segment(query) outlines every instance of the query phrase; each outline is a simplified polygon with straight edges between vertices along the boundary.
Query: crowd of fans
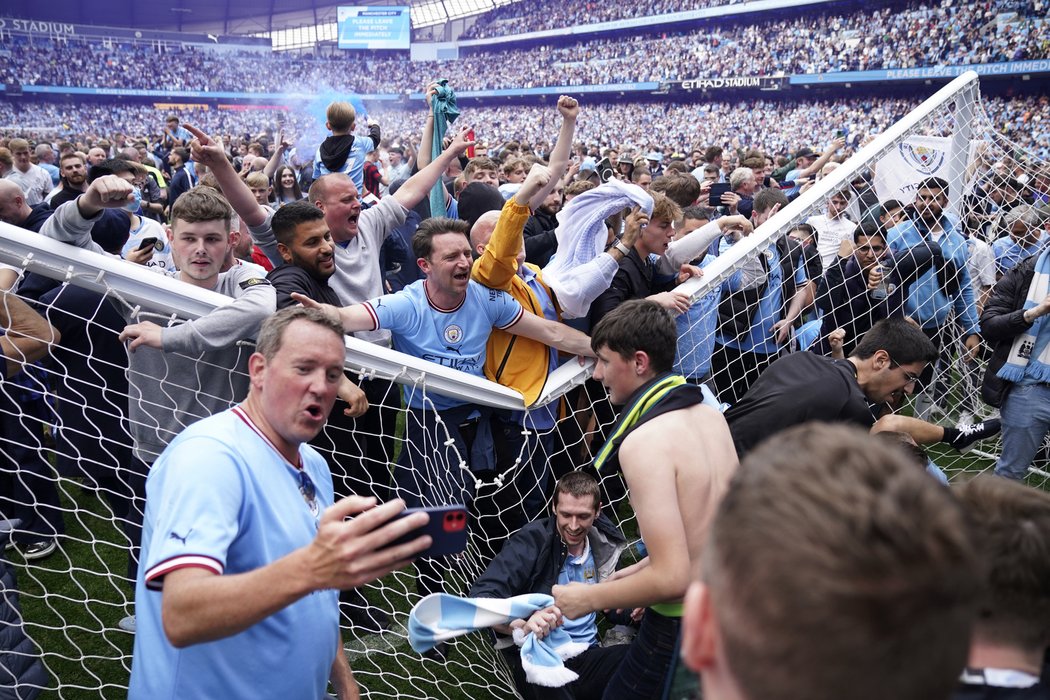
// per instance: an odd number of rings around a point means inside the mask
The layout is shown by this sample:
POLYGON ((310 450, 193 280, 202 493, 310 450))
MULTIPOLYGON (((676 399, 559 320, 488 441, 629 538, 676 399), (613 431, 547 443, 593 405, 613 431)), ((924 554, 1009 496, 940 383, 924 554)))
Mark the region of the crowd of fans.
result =
POLYGON ((943 3, 933 6, 915 4, 904 8, 884 8, 843 14, 819 12, 796 18, 780 20, 735 20, 683 31, 639 34, 626 38, 587 39, 505 51, 480 50, 455 61, 412 62, 403 55, 393 57, 340 55, 328 58, 298 56, 280 52, 232 51, 186 46, 133 46, 70 38, 52 41, 13 39, 0 73, 1 81, 26 85, 107 86, 134 89, 154 89, 157 67, 163 65, 166 87, 175 90, 258 92, 299 92, 303 85, 324 85, 341 92, 397 94, 421 89, 415 75, 441 75, 461 90, 477 90, 677 80, 705 77, 803 74, 945 65, 979 64, 1050 57, 1050 36, 1041 17, 1021 14, 1012 21, 998 22, 999 7, 988 3, 943 3))
MULTIPOLYGON (((498 8, 481 16, 467 29, 462 38, 489 38, 638 17, 656 16, 664 14, 733 4, 741 0, 686 0, 682 2, 671 2, 667 0, 650 0, 634 3, 600 3, 592 2, 571 6, 552 0, 525 0, 498 8)), ((1014 12, 1034 16, 1045 15, 1045 3, 1041 0, 993 0, 978 4, 987 12, 1014 12)))
MULTIPOLYGON (((155 267, 167 244, 171 265, 156 271, 235 298, 198 320, 166 327, 118 314, 110 328, 108 364, 124 382, 136 458, 109 455, 103 465, 126 458, 142 478, 108 500, 138 527, 147 473, 168 469, 179 430, 210 424, 248 389, 230 381, 228 395, 210 396, 211 384, 243 378, 248 352, 241 346, 279 306, 295 306, 293 292, 346 307, 338 322, 346 332, 389 333, 397 350, 502 382, 525 396, 531 382, 542 387, 558 358, 552 347, 577 355, 609 349, 554 321, 584 294, 567 286, 550 293, 558 277, 607 256, 611 264, 575 323, 588 332, 638 311, 670 318, 639 300, 649 299, 680 317, 677 372, 733 405, 724 418, 711 411, 732 464, 744 451, 748 411, 760 405, 780 362, 800 358, 851 387, 850 406, 822 393, 831 383, 814 380, 787 399, 807 402, 807 411, 776 410, 785 424, 802 416, 874 425, 912 440, 910 447, 941 442, 958 450, 999 431, 998 420, 936 424, 894 412, 919 383, 945 417, 949 390, 936 382, 979 358, 983 342, 1008 351, 1016 334, 995 331, 997 320, 1020 311, 1026 323, 1050 313, 1050 302, 1018 307, 994 284, 999 277, 1021 289, 1020 273, 1044 247, 1050 220, 1050 171, 1035 161, 1046 155, 1050 102, 1045 98, 986 100, 974 138, 980 141, 960 216, 946 214, 946 182, 932 177, 917 183, 914 204, 878 196, 864 171, 780 241, 770 241, 756 260, 745 260, 712 293, 715 304, 695 304, 677 287, 735 244, 917 104, 903 99, 702 103, 584 103, 562 97, 556 106, 465 107, 433 159, 425 145, 434 138, 433 114, 379 107, 365 118, 340 101, 324 114, 333 132, 318 149, 297 146, 297 132, 316 128, 316 117, 290 103, 280 110, 191 109, 176 115, 129 104, 0 103, 0 219, 64 242, 155 267), (587 218, 597 221, 605 251, 578 264, 561 249, 587 218), (493 328, 525 338, 508 344, 497 372, 489 370, 501 337, 493 328), (798 352, 804 322, 817 324, 816 353, 798 352), (415 322, 462 310, 465 328, 415 322), (108 217, 124 226, 105 245, 92 237, 108 217), (160 395, 194 402, 193 412, 152 403, 160 395), (541 302, 531 315, 498 292, 541 302), (987 280, 968 271, 989 261, 1000 266, 987 280), (868 333, 885 343, 868 352, 858 341, 868 333), (601 217, 572 215, 611 202, 601 217), (716 183, 729 187, 715 202, 705 197, 716 183), (515 211, 517 229, 495 214, 515 211), (227 199, 240 219, 231 232, 227 199), (512 231, 514 240, 480 244, 512 231), (42 197, 67 199, 53 210, 42 197), (919 232, 937 231, 933 246, 919 232), (200 233, 202 221, 219 227, 200 233)), ((429 505, 440 487, 474 510, 473 484, 453 469, 426 471, 427 445, 450 445, 476 474, 514 473, 515 487, 539 500, 515 503, 514 528, 541 514, 548 495, 549 455, 562 455, 575 466, 609 453, 597 450, 614 419, 607 398, 622 404, 670 369, 647 366, 641 382, 624 392, 624 369, 589 382, 573 406, 594 420, 592 442, 570 440, 579 426, 548 409, 499 413, 457 398, 429 395, 426 405, 407 386, 404 406, 390 383, 374 398, 374 377, 350 388, 324 373, 329 403, 308 402, 294 420, 322 428, 338 387, 349 419, 371 411, 377 427, 342 423, 379 444, 341 444, 326 453, 340 478, 335 493, 398 494, 429 505), (400 424, 405 431, 395 469, 382 441, 392 442, 400 424), (478 438, 479 423, 491 429, 490 444, 478 438)), ((139 684, 161 657, 142 644, 191 646, 231 635, 230 629, 177 639, 159 624, 158 598, 145 589, 161 576, 160 544, 191 558, 199 554, 184 525, 203 526, 184 511, 176 529, 156 529, 147 510, 145 533, 128 527, 129 544, 144 547, 137 606, 146 623, 135 641, 139 684)), ((63 509, 32 493, 15 501, 26 517, 12 544, 28 560, 50 557, 63 538, 63 509)), ((297 481, 290 503, 315 509, 327 470, 313 460, 311 477, 282 453, 297 481)), ((91 297, 42 346, 55 353, 85 334, 83 308, 117 312, 91 297)), ((14 427, 0 426, 6 442, 24 444, 59 412, 77 404, 65 400, 14 427)), ((2 280, 39 306, 57 326, 59 285, 33 298, 18 271, 0 270, 2 280)), ((1022 480, 1036 452, 1029 453, 1004 451, 1000 475, 1022 480)), ((445 582, 428 561, 416 563, 417 593, 444 591, 445 582)), ((37 454, 38 480, 21 482, 23 491, 55 489, 48 462, 37 454)), ((282 375, 252 356, 252 393, 282 375)), ((265 81, 273 78, 265 64, 279 56, 229 69, 265 81)), ((760 419, 746 448, 783 427, 760 419)), ((945 477, 919 448, 920 463, 907 468, 945 477)), ((296 546, 308 546, 318 527, 307 517, 305 539, 296 532, 296 546)), ((491 532, 484 539, 499 543, 512 529, 502 522, 491 532)), ((210 55, 193 52, 196 70, 208 75, 210 55)), ((30 465, 14 459, 8 473, 29 474, 30 465)), ((1017 429, 1003 403, 1004 434, 1017 429)), ((129 66, 113 61, 99 70, 119 73, 129 66)), ((962 378, 975 418, 975 389, 962 378)), ((94 338, 80 358, 97 359, 94 338)), ((76 443, 79 434, 65 430, 59 439, 76 443)), ((905 24, 920 42, 925 29, 905 24)), ((324 583, 317 590, 359 586, 324 583)), ((658 600, 681 598, 678 588, 658 600)), ((28 407, 4 409, 21 417, 28 407)))
POLYGON ((543 0, 524 0, 497 8, 480 16, 461 36, 465 39, 495 37, 631 18, 655 16, 669 13, 722 6, 737 3, 744 0, 685 0, 681 2, 670 0, 650 0, 634 3, 603 3, 591 1, 574 6, 543 0))
MULTIPOLYGON (((690 103, 590 103, 579 121, 576 139, 595 155, 603 148, 622 146, 641 153, 657 150, 667 154, 690 152, 698 143, 718 143, 733 148, 757 147, 771 154, 785 155, 804 145, 818 147, 841 131, 848 143, 855 146, 883 131, 918 104, 917 99, 857 98, 832 101, 767 100, 690 103)), ((158 142, 166 112, 147 105, 120 103, 18 102, 0 101, 0 133, 23 133, 38 137, 73 139, 89 143, 92 139, 109 138, 119 132, 158 142)), ((546 153, 556 130, 549 108, 533 106, 463 106, 459 123, 471 124, 481 145, 497 150, 505 140, 528 144, 536 153, 546 153)), ((304 134, 317 134, 318 125, 312 113, 291 101, 284 109, 227 110, 198 108, 179 110, 182 121, 247 141, 269 129, 271 140, 276 122, 283 121, 285 130, 297 144, 304 134)), ((984 124, 1019 149, 1042 158, 1050 157, 1050 102, 1045 96, 1008 99, 989 98, 981 101, 989 120, 984 124)), ((370 115, 381 123, 384 135, 409 143, 419 143, 421 111, 378 105, 370 115)), ((308 161, 321 139, 299 146, 308 161)))

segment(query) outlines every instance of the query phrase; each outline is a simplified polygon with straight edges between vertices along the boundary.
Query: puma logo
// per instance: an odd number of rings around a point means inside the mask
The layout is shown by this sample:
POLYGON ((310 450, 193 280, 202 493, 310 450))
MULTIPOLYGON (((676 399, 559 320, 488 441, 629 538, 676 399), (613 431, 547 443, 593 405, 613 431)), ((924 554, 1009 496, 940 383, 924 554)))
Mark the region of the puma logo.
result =
POLYGON ((188 535, 192 532, 192 528, 183 536, 178 535, 175 531, 169 532, 169 538, 180 541, 183 545, 187 544, 186 539, 187 541, 188 535))

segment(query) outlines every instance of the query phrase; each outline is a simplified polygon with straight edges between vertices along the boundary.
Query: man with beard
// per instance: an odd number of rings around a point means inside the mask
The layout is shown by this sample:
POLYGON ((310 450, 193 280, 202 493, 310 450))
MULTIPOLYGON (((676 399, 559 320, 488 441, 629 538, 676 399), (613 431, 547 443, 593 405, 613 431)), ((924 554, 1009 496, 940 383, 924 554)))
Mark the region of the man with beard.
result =
POLYGON ((855 227, 852 245, 846 242, 841 245, 837 260, 827 268, 818 285, 817 304, 825 313, 822 334, 823 338, 839 327, 845 330, 844 356, 851 355, 861 336, 869 330, 873 324, 895 312, 900 315, 903 303, 901 286, 879 263, 886 255, 885 234, 877 224, 870 222, 855 227))
POLYGON ((80 155, 74 152, 62 156, 60 160, 60 177, 61 185, 58 191, 51 196, 49 201, 51 208, 56 208, 64 203, 75 199, 87 190, 87 173, 85 161, 80 155))
MULTIPOLYGON (((919 183, 911 217, 888 231, 886 238, 890 254, 896 257, 909 248, 931 242, 938 243, 943 254, 944 264, 926 271, 906 287, 904 312, 917 321, 927 335, 941 351, 940 364, 950 363, 953 344, 951 340, 957 333, 956 325, 961 326, 968 360, 976 357, 980 344, 977 308, 970 276, 967 267, 968 247, 956 220, 943 214, 948 202, 948 183, 941 178, 931 177, 919 183)), ((940 381, 930 396, 925 393, 917 400, 916 415, 926 420, 934 403, 946 396, 947 388, 940 381)), ((928 387, 934 371, 928 369, 922 380, 928 387)))

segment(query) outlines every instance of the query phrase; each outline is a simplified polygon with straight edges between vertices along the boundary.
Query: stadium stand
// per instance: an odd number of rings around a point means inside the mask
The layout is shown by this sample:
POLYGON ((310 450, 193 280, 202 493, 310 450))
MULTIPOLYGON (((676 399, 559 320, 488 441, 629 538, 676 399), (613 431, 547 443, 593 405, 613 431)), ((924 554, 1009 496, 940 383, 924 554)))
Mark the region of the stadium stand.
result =
MULTIPOLYGON (((463 97, 450 137, 464 124, 473 128, 477 154, 499 163, 501 191, 510 197, 533 161, 554 164, 563 116, 536 88, 580 98, 564 185, 579 197, 588 184, 652 168, 652 189, 685 200, 669 231, 710 218, 727 222, 761 189, 791 197, 743 238, 734 224, 687 260, 704 270, 677 287, 679 266, 653 280, 664 302, 681 310, 676 372, 716 390, 720 401, 745 392, 753 374, 711 362, 725 348, 754 355, 839 352, 833 319, 854 330, 883 317, 912 316, 938 345, 939 357, 921 377, 904 376, 916 396, 895 392, 884 427, 901 432, 895 419, 923 417, 927 439, 913 446, 930 472, 952 483, 994 470, 1004 446, 988 426, 1000 413, 980 391, 993 347, 1010 347, 1011 337, 972 345, 997 278, 1050 238, 1050 108, 1044 69, 1018 72, 1036 80, 988 79, 984 96, 973 73, 952 81, 939 67, 1044 61, 1050 53, 1043 0, 888 4, 870 10, 832 2, 813 9, 760 12, 668 30, 664 23, 619 34, 568 34, 575 25, 740 4, 715 0, 588 3, 574 9, 549 0, 523 0, 480 16, 461 38, 507 37, 529 31, 564 30, 567 37, 514 47, 462 45, 455 60, 413 61, 409 52, 337 53, 330 44, 292 53, 188 40, 36 36, 0 31, 0 176, 13 170, 23 137, 58 158, 71 152, 144 161, 158 172, 135 174, 144 202, 150 181, 212 182, 202 166, 186 172, 164 130, 169 116, 218 138, 260 207, 279 209, 309 191, 329 101, 354 98, 360 140, 374 119, 383 135, 363 169, 385 209, 430 137, 421 87, 441 77, 463 97), (777 91, 685 88, 682 80, 741 75, 780 77, 777 91), (930 68, 932 77, 849 85, 837 72, 930 68), (712 204, 698 181, 706 158, 735 193, 712 204), (936 175, 951 184, 942 202, 911 204, 921 181, 936 175), (912 241, 920 227, 944 227, 936 246, 912 241), (817 231, 812 250, 789 242, 806 227, 817 231), (810 92, 789 82, 799 75, 829 83, 810 92), (646 87, 590 93, 587 88, 624 82, 646 87), (872 265, 880 240, 887 257, 872 265), (822 169, 799 173, 820 156, 822 169)), ((177 326, 212 312, 223 300, 132 263, 146 248, 127 244, 104 256, 20 229, 51 211, 24 207, 11 187, 0 187, 0 280, 59 329, 46 358, 1 386, 0 520, 36 513, 44 526, 1 522, 0 535, 15 532, 7 564, 18 573, 17 618, 31 647, 16 652, 27 667, 39 658, 49 677, 0 681, 23 696, 124 697, 133 649, 127 621, 134 612, 127 556, 134 551, 141 496, 116 464, 130 457, 128 361, 117 339, 125 316, 177 326), (8 455, 15 446, 46 468, 31 480, 8 455)), ((536 404, 491 381, 350 337, 345 367, 352 380, 388 389, 371 400, 387 413, 376 425, 334 420, 323 430, 335 466, 370 460, 380 465, 365 476, 342 474, 360 491, 383 491, 395 456, 366 454, 372 444, 397 445, 407 420, 434 415, 449 395, 516 416, 550 417, 550 405, 564 418, 523 429, 527 444, 542 445, 531 461, 556 476, 592 460, 609 432, 614 409, 586 366, 566 361, 548 378, 536 404), (410 411, 396 395, 401 386, 423 399, 410 411)), ((343 599, 345 647, 364 697, 505 698, 515 693, 510 670, 483 634, 460 637, 428 657, 413 652, 406 641, 409 608, 418 600, 416 572, 409 568, 368 585, 354 600, 343 599)), ((475 498, 469 547, 463 556, 425 565, 446 592, 465 593, 509 532, 543 513, 522 511, 541 495, 521 484, 528 453, 496 454, 489 468, 469 470, 470 454, 450 434, 433 452, 437 473, 459 474, 475 498)), ((607 510, 634 546, 643 544, 618 475, 606 477, 607 510)), ((384 249, 383 289, 395 289, 415 266, 412 252, 384 249)), ((525 231, 551 237, 567 202, 557 197, 531 217, 525 231)), ((446 174, 448 212, 467 217, 461 159, 446 174)), ((1039 447, 1025 479, 1032 487, 1048 488, 1050 447, 1039 447)), ((182 349, 159 361, 170 367, 205 366, 206 351, 182 349)), ((245 224, 237 259, 267 263, 259 245, 252 252, 245 224)), ((144 208, 129 218, 137 242, 153 230, 144 208)), ((408 237, 431 210, 424 200, 397 233, 408 237)), ((162 373, 176 394, 195 378, 162 373)), ((616 213, 608 222, 611 241, 628 227, 616 213)), ((641 555, 633 545, 623 563, 641 555)))
POLYGON ((810 74, 947 65, 966 65, 1044 59, 1050 54, 1043 18, 1030 5, 1021 12, 996 12, 996 5, 943 3, 933 7, 919 3, 843 13, 827 9, 788 19, 747 16, 714 22, 695 29, 636 33, 630 36, 594 37, 521 48, 483 47, 463 54, 455 61, 405 61, 403 57, 333 55, 326 58, 202 46, 146 46, 72 38, 47 41, 14 38, 4 46, 11 52, 0 75, 4 83, 77 87, 106 86, 133 89, 152 88, 158 63, 163 63, 168 89, 213 92, 275 93, 297 91, 304 83, 364 94, 396 95, 418 87, 420 74, 447 77, 458 90, 520 89, 541 86, 576 86, 612 83, 660 82, 708 77, 810 74), (769 51, 745 50, 763 44, 768 37, 777 37, 769 51))

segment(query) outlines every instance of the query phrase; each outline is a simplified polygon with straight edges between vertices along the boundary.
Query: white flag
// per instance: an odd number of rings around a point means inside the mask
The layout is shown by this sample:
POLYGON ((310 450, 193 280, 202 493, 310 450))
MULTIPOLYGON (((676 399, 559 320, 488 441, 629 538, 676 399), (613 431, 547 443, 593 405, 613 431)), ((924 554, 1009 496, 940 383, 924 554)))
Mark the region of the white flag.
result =
POLYGON ((875 169, 875 191, 880 201, 884 202, 891 199, 897 200, 903 205, 912 204, 919 183, 929 177, 939 177, 948 180, 948 167, 951 157, 951 139, 946 137, 912 136, 898 144, 895 148, 880 159, 875 169))

